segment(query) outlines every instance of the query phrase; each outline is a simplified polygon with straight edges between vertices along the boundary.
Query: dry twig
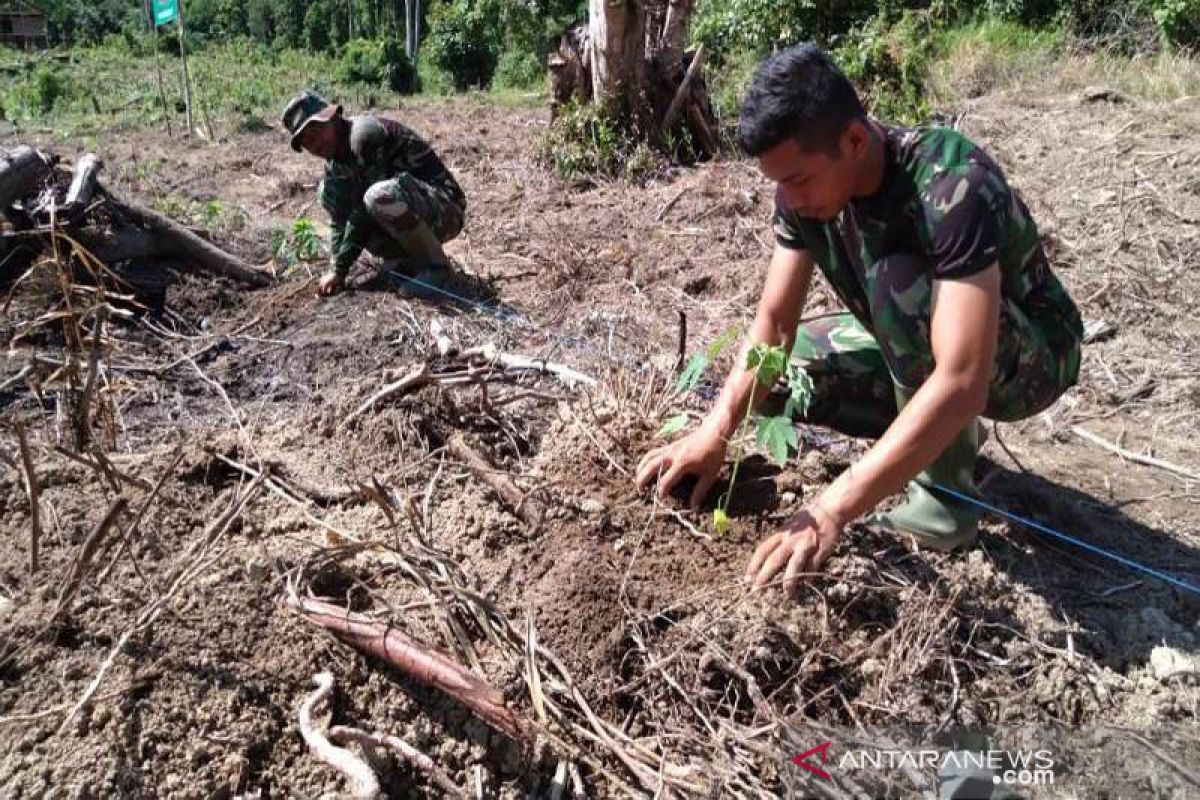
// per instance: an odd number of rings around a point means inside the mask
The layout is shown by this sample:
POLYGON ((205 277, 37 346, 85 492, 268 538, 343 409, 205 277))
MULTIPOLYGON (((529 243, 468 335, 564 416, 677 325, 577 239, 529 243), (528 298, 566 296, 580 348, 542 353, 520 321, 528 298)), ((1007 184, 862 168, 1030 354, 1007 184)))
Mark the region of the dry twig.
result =
POLYGON ((13 427, 17 437, 24 474, 26 491, 30 506, 31 524, 31 530, 29 552, 29 568, 31 573, 36 573, 39 568, 39 546, 41 535, 40 502, 40 488, 23 426, 19 420, 13 419, 13 427))
POLYGON ((329 729, 329 738, 338 743, 354 742, 360 745, 377 747, 389 750, 427 776, 446 797, 463 797, 464 793, 434 760, 399 737, 375 732, 369 733, 352 727, 342 726, 334 726, 329 729))

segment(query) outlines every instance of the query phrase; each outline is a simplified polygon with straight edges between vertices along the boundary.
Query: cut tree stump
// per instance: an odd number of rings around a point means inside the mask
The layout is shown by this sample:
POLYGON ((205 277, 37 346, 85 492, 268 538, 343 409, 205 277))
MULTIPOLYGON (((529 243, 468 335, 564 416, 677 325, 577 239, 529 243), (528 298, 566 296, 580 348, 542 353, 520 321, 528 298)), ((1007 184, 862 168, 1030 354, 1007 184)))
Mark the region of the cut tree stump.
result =
POLYGON ((36 192, 39 186, 50 174, 52 162, 48 157, 31 147, 22 145, 0 156, 0 210, 6 210, 16 201, 36 192))

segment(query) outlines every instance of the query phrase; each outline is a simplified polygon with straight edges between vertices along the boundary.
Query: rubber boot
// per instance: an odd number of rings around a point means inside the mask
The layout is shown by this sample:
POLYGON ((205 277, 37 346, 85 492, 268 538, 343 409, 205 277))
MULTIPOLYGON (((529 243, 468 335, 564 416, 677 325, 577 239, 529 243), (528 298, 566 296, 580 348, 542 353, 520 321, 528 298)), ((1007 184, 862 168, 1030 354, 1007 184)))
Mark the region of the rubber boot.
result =
MULTIPOLYGON (((979 450, 981 425, 975 420, 968 424, 937 459, 908 484, 906 502, 892 510, 877 513, 868 518, 867 523, 896 533, 912 536, 920 547, 946 552, 974 544, 977 538, 980 513, 977 508, 933 487, 944 487, 960 494, 974 497, 978 495, 974 479, 974 469, 979 450)), ((897 406, 902 409, 910 397, 907 392, 897 388, 897 406)))
POLYGON ((451 276, 452 266, 443 249, 442 244, 428 224, 422 221, 413 227, 394 232, 394 236, 404 249, 405 256, 393 271, 401 277, 400 288, 407 293, 421 297, 440 297, 451 276))

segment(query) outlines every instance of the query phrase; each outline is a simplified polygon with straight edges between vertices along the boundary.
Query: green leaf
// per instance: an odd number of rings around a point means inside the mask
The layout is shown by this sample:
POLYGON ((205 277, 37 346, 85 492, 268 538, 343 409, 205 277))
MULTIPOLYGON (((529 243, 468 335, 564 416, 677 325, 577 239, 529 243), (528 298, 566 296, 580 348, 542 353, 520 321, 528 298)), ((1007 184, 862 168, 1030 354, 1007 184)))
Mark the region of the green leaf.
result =
POLYGON ((716 508, 713 513, 713 523, 716 534, 722 536, 728 532, 731 524, 727 514, 725 510, 721 508, 716 508))
POLYGON ((673 435, 681 431, 687 426, 690 421, 690 416, 687 412, 683 412, 668 419, 655 435, 658 437, 665 437, 673 435))
POLYGON ((786 352, 782 346, 775 346, 758 343, 751 348, 747 355, 746 368, 755 374, 758 383, 765 385, 774 384, 779 377, 785 373, 789 363, 786 352))
POLYGON ((815 388, 812 378, 803 366, 789 362, 787 369, 787 377, 790 393, 789 404, 803 415, 807 415, 815 392, 815 388))
POLYGON ((734 325, 723 333, 707 347, 703 353, 699 353, 692 357, 685 368, 681 373, 675 385, 675 391, 680 394, 687 394, 695 390, 708 367, 732 344, 741 336, 741 328, 734 325))
POLYGON ((773 461, 780 466, 784 466, 791 451, 799 448, 799 439, 792 419, 787 416, 776 416, 774 417, 760 417, 757 422, 756 437, 758 444, 766 449, 773 461))
POLYGON ((715 340, 710 344, 705 353, 709 362, 714 361, 731 345, 735 343, 741 334, 741 328, 738 326, 732 326, 723 333, 715 340))
POLYGON ((687 394, 692 392, 698 384, 710 362, 703 352, 694 356, 689 362, 678 378, 675 387, 676 392, 680 394, 687 394))

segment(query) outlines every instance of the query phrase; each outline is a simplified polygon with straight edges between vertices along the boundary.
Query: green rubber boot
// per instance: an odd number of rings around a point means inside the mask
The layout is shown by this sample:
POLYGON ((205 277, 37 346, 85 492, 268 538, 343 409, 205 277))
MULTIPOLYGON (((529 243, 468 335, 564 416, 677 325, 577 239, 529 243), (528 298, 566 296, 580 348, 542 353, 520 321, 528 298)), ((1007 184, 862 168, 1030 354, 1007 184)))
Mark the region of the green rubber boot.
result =
MULTIPOLYGON (((867 519, 867 523, 899 534, 912 536, 921 547, 946 552, 973 545, 977 538, 980 513, 975 507, 929 487, 941 486, 967 496, 978 496, 974 478, 974 469, 979 450, 981 426, 978 421, 972 421, 928 468, 917 475, 908 485, 906 502, 890 511, 878 512, 867 519)), ((897 404, 900 409, 907 403, 908 394, 897 388, 897 404)))
POLYGON ((445 254, 442 244, 428 224, 422 221, 414 227, 394 232, 395 238, 403 246, 405 255, 393 270, 402 280, 399 288, 413 296, 437 298, 449 282, 453 268, 450 260, 445 254))

